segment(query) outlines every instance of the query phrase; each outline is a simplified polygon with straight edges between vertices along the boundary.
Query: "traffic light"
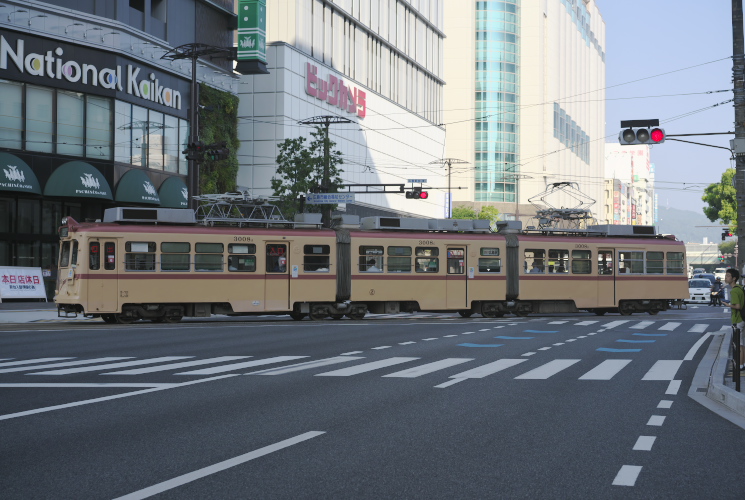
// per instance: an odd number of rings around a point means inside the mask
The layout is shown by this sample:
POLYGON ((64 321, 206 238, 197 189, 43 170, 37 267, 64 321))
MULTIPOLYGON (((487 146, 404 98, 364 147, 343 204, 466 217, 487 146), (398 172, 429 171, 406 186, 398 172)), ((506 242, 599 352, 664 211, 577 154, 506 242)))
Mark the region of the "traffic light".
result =
POLYGON ((228 158, 230 151, 226 146, 227 144, 225 141, 220 143, 216 143, 206 146, 206 155, 207 159, 212 160, 224 160, 228 158))
POLYGON ((427 199, 428 197, 428 193, 427 191, 423 191, 421 187, 416 187, 411 191, 406 191, 406 198, 409 199, 427 199))
POLYGON ((619 137, 619 143, 622 145, 644 144, 651 145, 659 144, 665 142, 666 135, 664 129, 657 127, 628 127, 620 132, 619 137))
POLYGON ((197 141, 191 143, 186 147, 188 148, 181 152, 186 155, 186 159, 190 161, 193 160, 197 161, 202 159, 206 148, 205 144, 201 141, 197 141))
POLYGON ((726 238, 729 237, 733 236, 733 232, 729 229, 723 229, 722 235, 721 237, 722 241, 725 241, 726 238))

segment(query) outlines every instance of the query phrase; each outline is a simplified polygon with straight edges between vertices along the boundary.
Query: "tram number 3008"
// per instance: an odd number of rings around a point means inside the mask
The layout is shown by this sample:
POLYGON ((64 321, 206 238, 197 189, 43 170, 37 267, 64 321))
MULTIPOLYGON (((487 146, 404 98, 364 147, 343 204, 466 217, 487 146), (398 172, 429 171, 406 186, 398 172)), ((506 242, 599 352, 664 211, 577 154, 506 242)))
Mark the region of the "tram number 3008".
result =
POLYGON ((585 244, 575 244, 575 248, 588 249, 589 249, 589 245, 585 244))
POLYGON ((433 245, 435 244, 433 240, 419 240, 418 244, 421 245, 433 245))
POLYGON ((238 242, 248 242, 252 241, 252 238, 251 237, 243 236, 234 236, 234 237, 233 241, 238 242))

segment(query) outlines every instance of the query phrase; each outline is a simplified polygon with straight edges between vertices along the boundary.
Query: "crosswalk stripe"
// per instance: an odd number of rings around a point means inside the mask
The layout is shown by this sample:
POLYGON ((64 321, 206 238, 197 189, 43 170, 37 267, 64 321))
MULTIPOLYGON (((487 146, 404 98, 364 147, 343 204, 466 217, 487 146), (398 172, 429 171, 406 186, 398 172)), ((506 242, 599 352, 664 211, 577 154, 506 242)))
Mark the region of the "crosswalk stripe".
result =
POLYGON ((631 320, 617 320, 605 324, 601 326, 607 329, 616 327, 626 323, 630 321, 631 320))
POLYGON ((558 359, 549 362, 539 367, 529 371, 519 376, 515 377, 517 379, 546 379, 575 364, 582 360, 576 359, 558 359))
POLYGON ((527 361, 527 359, 501 359, 494 362, 490 363, 450 376, 449 378, 457 379, 472 378, 483 378, 487 376, 527 361))
POLYGON ((683 360, 658 360, 643 377, 642 380, 669 381, 674 380, 675 375, 683 362, 683 360))
POLYGON ((546 324, 564 324, 568 322, 569 321, 551 321, 546 324))
POLYGON ((365 357, 343 355, 345 356, 340 356, 295 364, 282 367, 267 369, 248 373, 245 375, 278 375, 326 366, 364 358, 365 357))
POLYGON ((39 369, 54 368, 84 365, 96 363, 102 363, 127 359, 133 359, 130 357, 107 357, 103 358, 99 358, 66 362, 41 365, 37 365, 32 367, 26 366, 0 370, 0 373, 7 373, 25 371, 31 371, 39 369))
POLYGON ((417 377, 460 364, 473 361, 473 358, 447 358, 442 360, 422 365, 397 372, 385 375, 382 377, 414 378, 417 377))
POLYGON ((688 332, 697 333, 703 333, 706 329, 708 326, 708 324, 694 324, 688 331, 688 332))
POLYGON ((157 363, 191 358, 193 356, 168 356, 166 357, 162 357, 146 359, 92 366, 69 368, 47 371, 31 373, 27 375, 64 375, 76 373, 105 370, 115 368, 157 363))
POLYGON ((53 361, 58 361, 68 359, 74 359, 70 357, 51 357, 49 358, 41 358, 28 360, 7 362, 5 363, 0 363, 0 367, 5 367, 22 365, 29 364, 46 362, 53 361))
POLYGON ((391 358, 367 363, 337 370, 314 375, 317 376, 349 376, 367 372, 390 366, 420 359, 417 357, 395 357, 391 358))
POLYGON ((588 326, 599 322, 597 321, 582 321, 577 323, 573 326, 588 326))
POLYGON ((219 357, 193 361, 183 362, 157 366, 104 373, 101 375, 136 375, 161 371, 165 371, 208 364, 212 364, 249 358, 251 356, 223 356, 219 357))
POLYGON ((674 330, 679 326, 682 324, 678 322, 669 322, 659 328, 658 330, 665 331, 670 331, 674 330))
POLYGON ((627 359, 613 359, 611 360, 605 360, 597 366, 580 377, 579 380, 609 380, 619 372, 633 360, 627 359))
POLYGON ((642 329, 646 328, 651 325, 654 324, 654 321, 641 321, 633 325, 632 325, 628 328, 637 329, 642 329))
POLYGON ((238 370, 250 367, 276 363, 310 357, 308 356, 279 356, 240 363, 238 363, 203 369, 177 373, 174 375, 208 375, 238 370))

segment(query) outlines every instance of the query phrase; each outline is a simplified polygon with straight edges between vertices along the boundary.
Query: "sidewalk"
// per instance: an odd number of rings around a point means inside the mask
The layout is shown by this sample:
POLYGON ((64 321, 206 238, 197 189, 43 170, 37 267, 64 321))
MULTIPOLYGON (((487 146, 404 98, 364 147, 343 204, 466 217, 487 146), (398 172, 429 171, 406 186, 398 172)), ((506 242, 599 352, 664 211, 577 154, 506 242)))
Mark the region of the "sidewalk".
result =
MULTIPOLYGON (((61 322, 73 320, 76 318, 58 318, 57 313, 56 305, 53 301, 45 302, 32 302, 10 301, 5 301, 0 304, 0 324, 11 323, 28 323, 42 321, 59 321, 61 322)), ((86 319, 79 315, 77 320, 86 319)), ((96 320, 90 319, 92 321, 102 321, 97 319, 96 320)))

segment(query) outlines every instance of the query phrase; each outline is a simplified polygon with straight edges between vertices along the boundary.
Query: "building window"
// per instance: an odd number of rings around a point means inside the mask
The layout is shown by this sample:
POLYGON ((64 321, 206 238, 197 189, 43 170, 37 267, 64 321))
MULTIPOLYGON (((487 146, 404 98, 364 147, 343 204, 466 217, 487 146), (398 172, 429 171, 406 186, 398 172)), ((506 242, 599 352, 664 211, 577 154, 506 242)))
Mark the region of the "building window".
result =
POLYGON ((26 85, 26 149, 30 151, 44 152, 49 153, 53 152, 53 91, 51 89, 26 85))
POLYGON ((0 147, 14 149, 22 149, 23 119, 23 85, 18 83, 0 80, 0 147))
POLYGON ((99 159, 111 159, 112 155, 111 134, 111 99, 88 95, 86 99, 86 156, 99 159))
POLYGON ((57 96, 57 128, 56 141, 57 153, 66 155, 77 156, 83 156, 84 130, 84 112, 85 106, 84 95, 80 93, 62 91, 58 91, 57 96))

